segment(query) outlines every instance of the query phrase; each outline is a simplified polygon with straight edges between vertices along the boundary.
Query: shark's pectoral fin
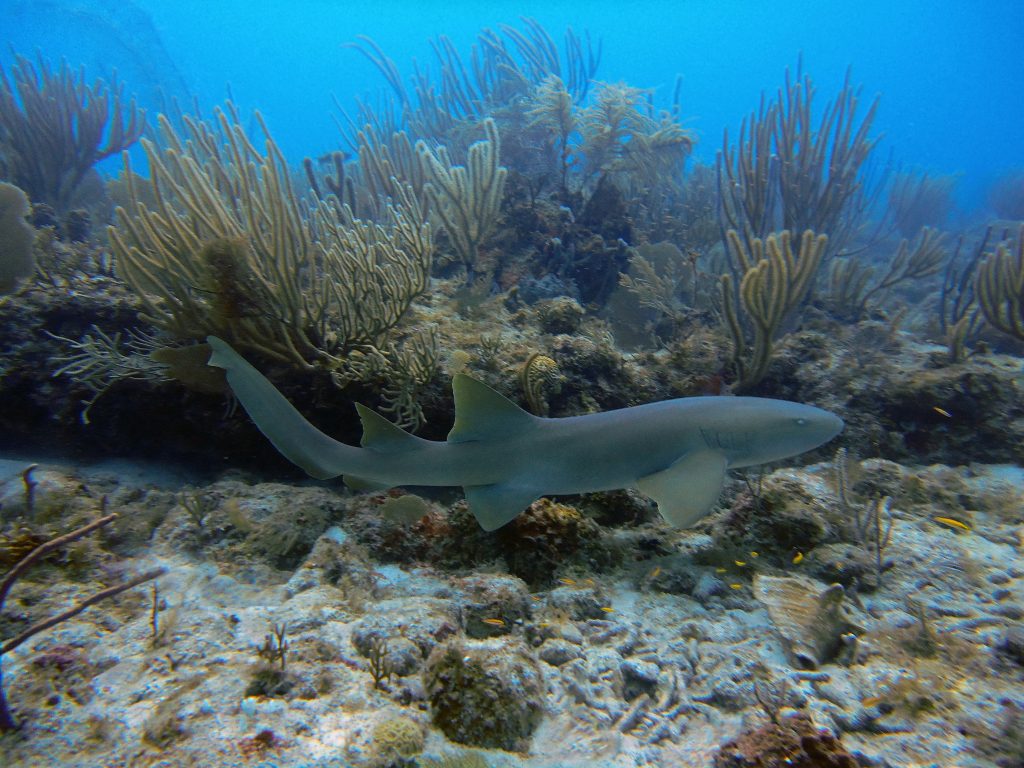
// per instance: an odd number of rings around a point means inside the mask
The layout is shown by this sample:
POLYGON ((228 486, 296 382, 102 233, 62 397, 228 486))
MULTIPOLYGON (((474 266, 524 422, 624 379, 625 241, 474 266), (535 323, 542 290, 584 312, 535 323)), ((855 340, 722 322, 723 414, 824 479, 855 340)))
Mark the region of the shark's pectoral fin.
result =
POLYGON ((493 531, 508 523, 542 495, 537 490, 505 484, 466 486, 464 490, 471 511, 485 531, 493 531))
POLYGON ((717 452, 707 450, 688 453, 664 470, 639 479, 637 485, 640 491, 655 500, 663 517, 675 527, 688 527, 706 515, 717 500, 723 487, 727 462, 724 456, 717 452))

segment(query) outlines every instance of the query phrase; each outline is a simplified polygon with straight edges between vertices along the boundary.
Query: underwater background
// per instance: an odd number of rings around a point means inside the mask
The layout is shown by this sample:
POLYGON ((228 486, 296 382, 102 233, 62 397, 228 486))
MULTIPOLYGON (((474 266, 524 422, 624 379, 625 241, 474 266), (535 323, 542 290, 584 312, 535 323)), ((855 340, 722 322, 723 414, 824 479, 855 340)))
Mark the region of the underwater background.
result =
POLYGON ((1024 75, 1019 2, 909 2, 260 2, 4 0, 0 7, 0 415, 0 766, 48 766, 773 766, 1024 767, 1024 400, 1024 75), (455 476, 479 478, 492 446, 514 445, 484 481, 391 487, 421 473, 428 456, 456 456, 455 476), (608 413, 585 442, 552 449, 525 426, 608 413), (799 440, 780 400, 844 427, 799 440), (676 408, 698 414, 678 422, 641 419, 676 408))

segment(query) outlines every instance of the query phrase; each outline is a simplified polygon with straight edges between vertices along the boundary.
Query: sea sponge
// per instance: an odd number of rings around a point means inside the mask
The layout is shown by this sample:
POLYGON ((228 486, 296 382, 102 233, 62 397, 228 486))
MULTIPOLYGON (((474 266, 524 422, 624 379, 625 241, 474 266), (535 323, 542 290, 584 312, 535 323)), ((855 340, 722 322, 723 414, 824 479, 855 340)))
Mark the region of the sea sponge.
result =
POLYGON ((544 688, 538 662, 525 646, 508 644, 494 640, 470 644, 453 640, 436 648, 428 659, 423 678, 434 724, 452 741, 469 745, 523 752, 528 746, 529 739, 541 718, 544 688))
POLYGON ((0 182, 0 294, 12 293, 21 281, 32 276, 35 269, 35 259, 33 251, 34 231, 26 220, 29 210, 28 200, 22 189, 10 184, 0 182))

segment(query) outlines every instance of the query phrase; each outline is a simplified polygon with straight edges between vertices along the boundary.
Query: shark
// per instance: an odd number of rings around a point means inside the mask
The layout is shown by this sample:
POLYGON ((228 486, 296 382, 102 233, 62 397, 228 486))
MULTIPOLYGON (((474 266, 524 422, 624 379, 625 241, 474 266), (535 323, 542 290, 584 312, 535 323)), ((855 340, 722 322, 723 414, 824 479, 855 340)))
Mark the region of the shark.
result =
POLYGON ((840 433, 845 425, 838 415, 810 405, 760 397, 716 396, 672 399, 591 414, 557 418, 537 417, 480 381, 462 373, 452 377, 456 420, 445 442, 424 439, 404 431, 370 408, 356 404, 363 428, 360 448, 335 440, 315 427, 256 369, 224 341, 211 335, 207 340, 213 351, 207 364, 224 370, 229 386, 252 420, 281 454, 317 480, 342 476, 355 489, 383 489, 399 486, 462 486, 472 513, 483 529, 492 532, 511 521, 540 497, 634 488, 655 501, 662 516, 675 527, 690 527, 712 510, 721 493, 728 470, 790 458, 826 443, 840 433))

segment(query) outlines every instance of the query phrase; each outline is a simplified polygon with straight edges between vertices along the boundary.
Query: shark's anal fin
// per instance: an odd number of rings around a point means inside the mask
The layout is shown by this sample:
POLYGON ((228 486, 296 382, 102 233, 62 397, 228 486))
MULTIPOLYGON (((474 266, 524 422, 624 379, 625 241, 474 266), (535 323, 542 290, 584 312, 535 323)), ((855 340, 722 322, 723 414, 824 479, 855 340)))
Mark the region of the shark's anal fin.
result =
POLYGON ((463 488, 471 511, 484 531, 494 531, 512 520, 538 498, 541 494, 535 490, 506 484, 491 484, 493 485, 468 486, 463 488))
POLYGON ((637 485, 640 491, 655 500, 663 517, 672 525, 678 527, 688 527, 706 515, 721 494, 728 460, 721 454, 715 451, 705 450, 688 453, 665 469, 639 479, 637 485))
POLYGON ((464 442, 503 438, 519 433, 534 426, 537 419, 507 398, 483 383, 460 373, 453 378, 453 391, 455 403, 455 423, 447 438, 449 442, 464 442))

